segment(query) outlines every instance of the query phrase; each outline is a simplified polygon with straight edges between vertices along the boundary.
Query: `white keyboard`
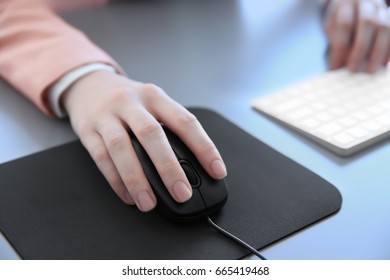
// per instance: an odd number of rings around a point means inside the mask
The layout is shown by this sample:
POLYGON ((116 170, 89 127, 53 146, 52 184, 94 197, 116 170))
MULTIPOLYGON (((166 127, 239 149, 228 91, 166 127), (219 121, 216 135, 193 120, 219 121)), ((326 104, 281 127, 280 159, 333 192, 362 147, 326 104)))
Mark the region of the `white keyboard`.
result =
POLYGON ((361 73, 353 74, 345 70, 338 70, 328 72, 268 95, 258 97, 251 102, 252 107, 264 113, 301 132, 305 135, 336 153, 344 156, 348 156, 384 139, 390 135, 390 70, 385 70, 375 74, 369 74, 361 73))

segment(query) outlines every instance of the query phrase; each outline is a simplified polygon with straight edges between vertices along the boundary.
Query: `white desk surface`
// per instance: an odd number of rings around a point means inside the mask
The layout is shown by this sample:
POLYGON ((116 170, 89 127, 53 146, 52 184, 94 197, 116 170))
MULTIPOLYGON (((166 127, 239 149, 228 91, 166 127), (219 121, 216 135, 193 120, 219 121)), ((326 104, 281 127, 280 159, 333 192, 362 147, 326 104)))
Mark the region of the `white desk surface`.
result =
MULTIPOLYGON (((339 213, 262 250, 262 254, 270 259, 390 259, 390 142, 386 141, 351 158, 341 158, 336 156, 297 134, 253 111, 250 106, 250 99, 327 70, 324 55, 326 47, 317 1, 296 0, 274 1, 240 0, 175 1, 117 1, 108 6, 89 8, 64 14, 65 19, 85 32, 99 45, 105 49, 120 63, 131 78, 158 84, 172 97, 186 106, 201 106, 213 109, 272 147, 323 177, 338 187, 343 196, 343 205, 339 213)), ((68 122, 47 118, 32 105, 4 82, 0 81, 0 163, 19 158, 76 139, 68 122)), ((12 259, 18 257, 0 234, 0 259, 12 259)))

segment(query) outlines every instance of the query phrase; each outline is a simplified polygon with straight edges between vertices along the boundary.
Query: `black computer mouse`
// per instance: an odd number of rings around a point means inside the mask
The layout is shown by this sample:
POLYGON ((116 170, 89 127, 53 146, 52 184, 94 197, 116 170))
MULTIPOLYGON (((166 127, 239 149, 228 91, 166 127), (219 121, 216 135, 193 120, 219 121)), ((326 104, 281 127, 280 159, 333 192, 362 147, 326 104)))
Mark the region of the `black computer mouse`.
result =
POLYGON ((133 146, 137 154, 145 174, 157 198, 157 209, 169 219, 182 222, 191 221, 202 218, 212 213, 219 211, 226 202, 228 195, 228 190, 224 179, 220 180, 216 180, 209 176, 200 164, 193 153, 190 150, 178 137, 165 126, 162 126, 173 150, 189 181, 193 189, 192 197, 187 201, 183 203, 179 203, 174 200, 169 193, 159 175, 154 165, 146 152, 134 134, 130 133, 133 146))

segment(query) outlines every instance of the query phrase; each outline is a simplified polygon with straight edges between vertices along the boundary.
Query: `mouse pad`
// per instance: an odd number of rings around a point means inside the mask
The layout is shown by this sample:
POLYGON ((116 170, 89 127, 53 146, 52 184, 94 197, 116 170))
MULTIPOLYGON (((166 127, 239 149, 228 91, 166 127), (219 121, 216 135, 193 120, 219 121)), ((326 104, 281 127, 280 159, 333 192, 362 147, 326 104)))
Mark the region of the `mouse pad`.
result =
MULTIPOLYGON (((78 140, 70 143, 0 165, 0 229, 23 259, 238 259, 249 255, 248 251, 214 230, 204 220, 184 224, 171 222, 157 212, 141 213, 135 207, 126 205, 119 200, 98 170, 89 155, 78 140)), ((226 205, 214 218, 216 223, 258 249, 262 248, 326 217, 338 211, 341 206, 341 195, 335 187, 315 174, 267 146, 241 129, 214 112, 206 109, 194 108, 190 110, 196 115, 219 149, 226 163, 229 175, 226 180, 229 188, 229 195, 226 205)))

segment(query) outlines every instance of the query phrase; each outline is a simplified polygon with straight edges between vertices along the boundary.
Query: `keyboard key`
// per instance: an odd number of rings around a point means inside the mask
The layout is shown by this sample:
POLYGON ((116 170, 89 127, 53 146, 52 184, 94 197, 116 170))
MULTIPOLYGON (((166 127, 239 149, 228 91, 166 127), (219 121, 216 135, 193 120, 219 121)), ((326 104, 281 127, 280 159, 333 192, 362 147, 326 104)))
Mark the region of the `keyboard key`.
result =
POLYGON ((317 103, 314 103, 310 106, 314 109, 317 110, 321 110, 326 108, 325 104, 324 104, 320 102, 315 102, 317 103))
POLYGON ((316 127, 318 127, 320 124, 321 123, 312 118, 308 118, 310 119, 305 119, 301 121, 301 125, 304 127, 308 128, 308 129, 316 127))
POLYGON ((345 110, 339 107, 336 107, 332 108, 328 111, 331 113, 336 116, 340 116, 345 114, 346 112, 345 110))
POLYGON ((349 127, 354 125, 357 124, 358 121, 352 117, 351 116, 347 116, 339 120, 340 123, 346 126, 350 126, 349 127))
POLYGON ((326 122, 332 119, 332 115, 328 113, 324 112, 320 113, 316 115, 315 114, 316 119, 320 120, 321 121, 326 122))
POLYGON ((382 125, 380 123, 373 121, 369 120, 367 121, 362 123, 361 126, 368 130, 373 131, 377 131, 381 129, 382 125))
POLYGON ((385 125, 390 125, 390 115, 381 115, 377 117, 376 120, 381 123, 385 125))
POLYGON ((339 134, 338 134, 333 137, 334 140, 342 145, 346 145, 353 142, 354 140, 355 139, 351 136, 344 132, 339 134))
POLYGON ((280 113, 285 112, 292 109, 297 107, 303 104, 303 100, 295 99, 293 99, 286 102, 282 103, 278 105, 274 108, 274 111, 280 113))
POLYGON ((308 108, 303 107, 288 114, 288 118, 292 119, 293 120, 297 120, 302 118, 312 113, 313 111, 308 108))
POLYGON ((347 130, 347 132, 358 138, 361 138, 365 136, 370 132, 362 128, 358 127, 354 127, 352 128, 347 130))
POLYGON ((378 114, 382 112, 382 109, 376 104, 375 104, 371 106, 366 109, 369 112, 373 114, 378 114))
POLYGON ((325 136, 330 136, 336 133, 337 132, 341 131, 343 128, 343 127, 337 124, 333 123, 329 123, 322 126, 323 127, 318 128, 318 132, 324 135, 325 136))
POLYGON ((361 121, 364 120, 368 119, 369 115, 367 113, 360 111, 355 113, 354 112, 353 117, 361 121))

